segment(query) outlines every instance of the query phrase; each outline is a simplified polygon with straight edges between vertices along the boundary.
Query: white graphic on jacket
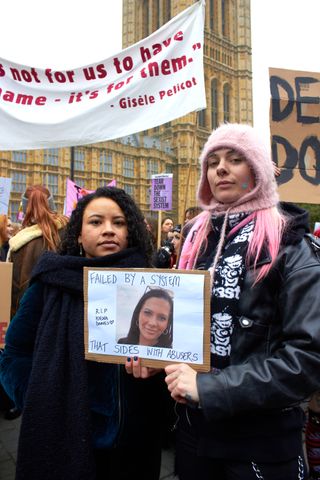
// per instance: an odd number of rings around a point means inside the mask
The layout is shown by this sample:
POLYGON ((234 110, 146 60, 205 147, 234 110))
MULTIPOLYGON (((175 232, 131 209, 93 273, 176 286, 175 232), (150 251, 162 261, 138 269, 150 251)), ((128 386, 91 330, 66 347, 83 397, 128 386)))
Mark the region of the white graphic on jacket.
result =
POLYGON ((227 298, 231 299, 234 298, 239 299, 240 292, 240 288, 238 284, 240 275, 241 275, 243 267, 242 256, 237 254, 226 258, 224 258, 222 263, 218 265, 216 271, 216 275, 219 275, 221 280, 219 283, 219 286, 215 287, 213 292, 214 296, 222 298, 227 298))
POLYGON ((233 323, 231 315, 224 313, 217 313, 212 315, 211 332, 211 353, 222 356, 230 356, 231 348, 230 340, 233 329, 233 323))
POLYGON ((254 224, 251 221, 248 225, 244 225, 231 242, 226 244, 225 248, 216 268, 214 285, 212 293, 211 341, 211 353, 227 360, 231 353, 231 340, 234 324, 234 320, 237 310, 237 302, 240 296, 243 279, 245 271, 245 251, 243 247, 247 244, 252 234, 254 224))
POLYGON ((241 233, 236 236, 233 240, 232 243, 234 244, 242 242, 248 242, 253 233, 253 222, 249 222, 248 224, 244 226, 241 230, 241 233))

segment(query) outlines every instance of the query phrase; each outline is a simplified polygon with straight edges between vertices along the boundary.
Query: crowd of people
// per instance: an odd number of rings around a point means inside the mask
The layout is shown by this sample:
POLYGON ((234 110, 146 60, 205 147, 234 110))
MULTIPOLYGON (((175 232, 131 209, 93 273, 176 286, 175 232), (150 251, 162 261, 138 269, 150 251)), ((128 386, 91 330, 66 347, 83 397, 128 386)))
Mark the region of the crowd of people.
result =
MULTIPOLYGON (((30 186, 23 195, 24 217, 21 230, 13 236, 11 219, 0 214, 1 260, 13 262, 12 315, 0 361, 0 381, 4 389, 1 394, 22 417, 15 479, 50 480, 127 480, 132 478, 158 480, 160 475, 161 451, 170 427, 174 426, 175 472, 180 480, 243 480, 258 479, 273 480, 320 479, 320 403, 319 399, 320 331, 318 292, 320 281, 320 243, 311 235, 306 210, 280 201, 271 156, 255 130, 248 125, 226 124, 214 130, 207 140, 200 157, 201 173, 197 195, 198 206, 187 208, 184 219, 163 218, 158 247, 157 226, 151 217, 145 218, 134 200, 118 187, 102 187, 80 199, 69 219, 57 213, 50 192, 42 186, 30 186), (145 367, 138 356, 127 356, 124 365, 84 360, 84 267, 125 269, 138 268, 209 270, 211 279, 210 298, 210 331, 206 340, 210 345, 210 371, 200 373, 187 363, 170 363, 164 369, 145 367), (303 450, 303 430, 306 436, 307 458, 303 450)), ((138 301, 128 322, 129 330, 116 341, 120 343, 170 349, 173 344, 174 301, 170 290, 150 287, 138 301)))

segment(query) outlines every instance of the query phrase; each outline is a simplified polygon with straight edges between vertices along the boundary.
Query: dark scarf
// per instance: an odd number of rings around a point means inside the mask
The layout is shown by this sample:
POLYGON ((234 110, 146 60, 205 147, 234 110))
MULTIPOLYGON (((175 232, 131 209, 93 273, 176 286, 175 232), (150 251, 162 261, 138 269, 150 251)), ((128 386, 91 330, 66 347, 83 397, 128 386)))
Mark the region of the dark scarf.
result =
MULTIPOLYGON (((251 220, 234 233, 232 233, 232 229, 242 221, 249 214, 233 214, 228 217, 228 221, 225 240, 223 248, 215 270, 214 282, 211 299, 211 365, 216 368, 222 369, 228 366, 231 350, 231 338, 238 309, 238 303, 242 287, 246 269, 245 260, 250 236, 254 228, 254 222, 251 220)), ((218 243, 221 232, 222 225, 224 218, 220 216, 212 218, 212 227, 218 243)))
POLYGON ((40 281, 45 286, 42 315, 38 327, 33 356, 33 364, 25 400, 19 443, 17 463, 16 480, 92 480, 96 477, 92 453, 90 415, 88 393, 88 375, 86 362, 84 358, 83 306, 83 267, 142 268, 147 266, 146 258, 135 249, 131 248, 113 255, 92 259, 59 255, 52 252, 46 252, 40 259, 33 273, 32 281, 40 281))

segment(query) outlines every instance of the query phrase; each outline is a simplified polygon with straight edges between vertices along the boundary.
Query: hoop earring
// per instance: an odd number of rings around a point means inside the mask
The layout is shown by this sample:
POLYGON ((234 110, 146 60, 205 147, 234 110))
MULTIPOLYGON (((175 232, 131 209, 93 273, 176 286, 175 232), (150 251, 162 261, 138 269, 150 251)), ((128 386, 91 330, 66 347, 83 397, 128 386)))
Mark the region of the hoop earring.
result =
POLYGON ((80 256, 83 256, 83 248, 81 243, 79 243, 80 256))
POLYGON ((169 331, 169 330, 168 326, 162 333, 162 335, 168 335, 169 331))

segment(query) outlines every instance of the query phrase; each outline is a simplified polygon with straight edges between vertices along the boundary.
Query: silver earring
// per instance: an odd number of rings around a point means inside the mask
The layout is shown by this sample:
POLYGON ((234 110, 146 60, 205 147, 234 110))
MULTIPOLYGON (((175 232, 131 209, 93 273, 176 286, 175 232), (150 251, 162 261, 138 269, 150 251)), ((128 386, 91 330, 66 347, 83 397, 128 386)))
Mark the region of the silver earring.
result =
POLYGON ((81 256, 83 256, 83 250, 81 242, 79 245, 80 255, 81 256))
POLYGON ((168 326, 162 333, 162 335, 168 335, 169 331, 168 326))

